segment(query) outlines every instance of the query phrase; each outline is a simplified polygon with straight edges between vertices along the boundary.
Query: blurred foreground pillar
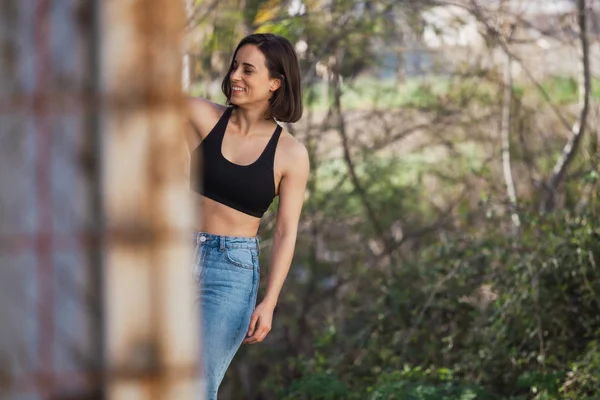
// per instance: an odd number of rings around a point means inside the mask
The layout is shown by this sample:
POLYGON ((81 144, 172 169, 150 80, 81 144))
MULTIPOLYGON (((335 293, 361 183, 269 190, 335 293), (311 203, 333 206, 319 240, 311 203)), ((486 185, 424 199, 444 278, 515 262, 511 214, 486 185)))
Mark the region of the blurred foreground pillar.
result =
POLYGON ((194 281, 191 274, 194 213, 187 178, 188 157, 184 137, 184 100, 181 88, 182 55, 180 45, 185 24, 184 1, 157 0, 101 1, 101 86, 103 107, 101 121, 103 148, 102 190, 106 216, 104 301, 107 318, 105 326, 108 376, 108 398, 113 399, 139 400, 154 399, 200 399, 197 362, 198 349, 197 316, 194 306, 194 281))
POLYGON ((192 272, 192 225, 195 220, 187 186, 187 157, 183 132, 180 38, 184 25, 184 2, 123 0, 0 0, 0 247, 0 400, 202 399, 197 390, 198 341, 192 272))
POLYGON ((100 237, 101 209, 99 190, 99 168, 97 110, 94 106, 98 76, 96 1, 44 0, 0 0, 0 194, 0 399, 23 400, 101 399, 103 395, 103 315, 100 283, 102 274, 100 237))

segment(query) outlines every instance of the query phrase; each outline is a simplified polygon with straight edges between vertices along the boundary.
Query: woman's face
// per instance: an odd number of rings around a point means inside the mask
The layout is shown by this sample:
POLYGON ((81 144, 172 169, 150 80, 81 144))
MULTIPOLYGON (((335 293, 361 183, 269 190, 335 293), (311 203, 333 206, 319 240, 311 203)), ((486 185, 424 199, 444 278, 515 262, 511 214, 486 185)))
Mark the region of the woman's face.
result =
POLYGON ((247 44, 239 49, 233 61, 232 68, 230 73, 231 91, 231 103, 238 106, 252 104, 256 104, 264 107, 268 107, 268 101, 274 91, 278 89, 280 84, 280 79, 270 79, 269 71, 266 65, 266 60, 262 52, 254 44, 247 44))

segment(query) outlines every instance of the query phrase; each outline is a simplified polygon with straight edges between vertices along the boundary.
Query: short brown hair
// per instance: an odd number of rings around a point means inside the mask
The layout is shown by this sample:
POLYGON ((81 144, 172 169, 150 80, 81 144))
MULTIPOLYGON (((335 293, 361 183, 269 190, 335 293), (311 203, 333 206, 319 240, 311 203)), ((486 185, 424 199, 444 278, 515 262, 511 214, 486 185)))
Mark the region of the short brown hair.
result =
POLYGON ((259 34, 252 34, 242 39, 235 50, 230 67, 222 82, 222 90, 227 99, 227 104, 231 105, 231 97, 232 91, 230 77, 236 54, 241 47, 248 44, 256 45, 265 56, 267 68, 271 78, 280 78, 282 82, 280 87, 276 90, 270 99, 270 106, 266 113, 266 118, 273 118, 282 122, 297 122, 301 117, 303 112, 301 80, 297 56, 292 44, 285 38, 274 34, 263 33, 259 34))

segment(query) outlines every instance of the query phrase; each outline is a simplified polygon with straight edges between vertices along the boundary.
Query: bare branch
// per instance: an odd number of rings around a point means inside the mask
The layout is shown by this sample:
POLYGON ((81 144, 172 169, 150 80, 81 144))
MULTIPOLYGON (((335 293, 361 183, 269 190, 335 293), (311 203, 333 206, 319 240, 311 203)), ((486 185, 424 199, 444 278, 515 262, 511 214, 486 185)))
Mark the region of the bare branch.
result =
POLYGON ((547 182, 548 191, 546 192, 541 205, 541 212, 549 212, 554 208, 557 191, 570 164, 574 158, 579 146, 581 140, 585 132, 586 123, 589 112, 590 93, 591 85, 588 36, 587 31, 587 13, 585 0, 577 0, 577 16, 579 32, 579 38, 580 44, 579 48, 580 56, 579 85, 578 89, 579 93, 579 104, 580 110, 578 118, 571 130, 571 135, 554 167, 551 175, 547 182))
POLYGON ((462 263, 458 263, 457 265, 436 283, 429 295, 425 303, 421 309, 417 317, 411 326, 404 338, 402 347, 401 356, 405 353, 410 340, 418 326, 420 325, 427 310, 428 310, 436 296, 446 282, 452 279, 458 272, 462 266, 462 263))
POLYGON ((190 32, 202 22, 208 19, 211 13, 216 9, 219 1, 215 0, 207 6, 204 2, 202 2, 196 5, 192 5, 188 2, 186 2, 186 33, 190 32))
POLYGON ((506 186, 509 203, 509 207, 511 210, 511 218, 516 229, 521 225, 519 216, 517 212, 517 196, 512 172, 511 163, 510 137, 511 129, 511 109, 513 84, 512 79, 512 60, 509 54, 505 54, 504 77, 504 92, 502 112, 501 123, 501 132, 502 148, 501 148, 503 168, 503 173, 506 186))
POLYGON ((376 216, 375 212, 370 203, 366 192, 359 178, 350 152, 350 148, 343 115, 340 103, 341 92, 338 81, 339 77, 337 74, 333 78, 336 83, 334 83, 335 89, 335 100, 336 116, 338 117, 339 133, 342 140, 344 159, 348 168, 350 178, 356 192, 360 198, 370 221, 378 235, 383 239, 384 231, 376 216))

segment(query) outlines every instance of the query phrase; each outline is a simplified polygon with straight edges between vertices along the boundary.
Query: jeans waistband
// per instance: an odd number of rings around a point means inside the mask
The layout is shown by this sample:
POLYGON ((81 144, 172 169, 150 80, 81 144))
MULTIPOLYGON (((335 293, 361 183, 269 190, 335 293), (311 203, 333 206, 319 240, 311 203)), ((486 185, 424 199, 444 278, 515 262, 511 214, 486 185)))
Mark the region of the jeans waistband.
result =
POLYGON ((260 245, 258 237, 249 237, 227 236, 218 235, 202 232, 195 232, 194 235, 196 244, 201 244, 206 246, 224 248, 243 248, 260 250, 260 245))

